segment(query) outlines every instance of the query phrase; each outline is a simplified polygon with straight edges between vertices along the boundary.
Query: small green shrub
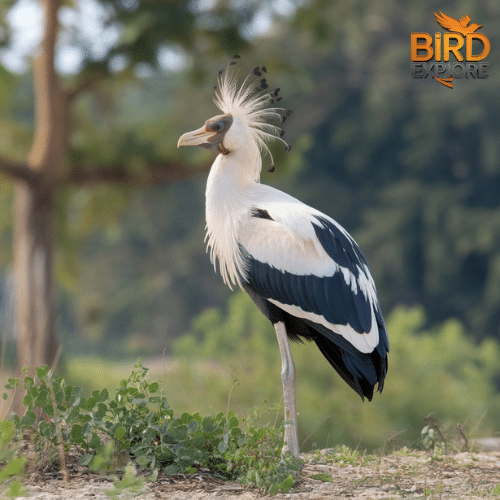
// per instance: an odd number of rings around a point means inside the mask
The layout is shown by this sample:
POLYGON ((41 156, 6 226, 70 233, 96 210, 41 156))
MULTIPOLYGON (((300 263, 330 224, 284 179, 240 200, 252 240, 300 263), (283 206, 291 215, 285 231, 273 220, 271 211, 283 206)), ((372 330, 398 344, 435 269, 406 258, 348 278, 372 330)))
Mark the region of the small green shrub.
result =
MULTIPOLYGON (((13 425, 18 434, 31 433, 36 450, 56 448, 62 444, 67 447, 75 447, 82 451, 81 464, 95 470, 108 470, 116 467, 119 456, 128 453, 142 469, 150 469, 155 477, 160 470, 167 474, 191 473, 201 468, 208 468, 222 478, 235 480, 271 493, 289 491, 300 466, 299 461, 291 456, 281 456, 284 429, 271 426, 258 427, 256 414, 240 423, 234 412, 203 416, 198 413, 176 415, 170 407, 165 395, 159 384, 149 380, 149 371, 139 360, 127 379, 121 381, 112 398, 106 388, 93 391, 89 398, 82 397, 80 388, 69 385, 61 378, 55 377, 47 366, 35 368, 36 378, 24 378, 26 412, 23 417, 14 416, 13 425), (38 414, 47 417, 39 419, 38 414)), ((134 483, 129 474, 119 485, 123 487, 134 483)))

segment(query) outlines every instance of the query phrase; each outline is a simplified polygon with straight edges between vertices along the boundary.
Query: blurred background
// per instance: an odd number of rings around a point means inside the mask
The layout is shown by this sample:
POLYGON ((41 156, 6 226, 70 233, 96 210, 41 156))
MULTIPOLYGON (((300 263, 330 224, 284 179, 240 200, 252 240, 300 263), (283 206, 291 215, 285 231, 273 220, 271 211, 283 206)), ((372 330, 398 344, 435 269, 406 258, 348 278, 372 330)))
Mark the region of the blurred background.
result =
MULTIPOLYGON (((256 66, 266 65, 269 85, 281 89, 283 107, 294 110, 286 125, 290 154, 274 147, 276 173, 263 172, 261 181, 279 188, 335 218, 356 238, 370 263, 386 318, 391 344, 388 376, 383 394, 364 404, 340 379, 313 345, 293 345, 297 366, 301 449, 347 444, 372 451, 393 442, 416 446, 430 413, 455 435, 458 422, 468 437, 499 435, 500 427, 500 53, 500 3, 496 0, 441 1, 347 0, 190 0, 4 0, 0 5, 0 313, 2 383, 23 364, 54 363, 59 374, 88 390, 112 386, 128 374, 138 356, 163 385, 174 410, 206 413, 233 408, 243 418, 253 406, 270 407, 281 400, 279 349, 271 326, 242 292, 228 290, 211 265, 204 245, 204 188, 212 154, 203 150, 175 149, 179 136, 218 113, 212 101, 217 71, 237 52, 242 78, 256 66), (488 79, 455 79, 452 91, 432 79, 418 80, 410 76, 410 32, 442 32, 433 15, 440 11, 455 18, 468 14, 491 42, 488 79)), ((1 409, 8 414, 10 400, 1 409)))

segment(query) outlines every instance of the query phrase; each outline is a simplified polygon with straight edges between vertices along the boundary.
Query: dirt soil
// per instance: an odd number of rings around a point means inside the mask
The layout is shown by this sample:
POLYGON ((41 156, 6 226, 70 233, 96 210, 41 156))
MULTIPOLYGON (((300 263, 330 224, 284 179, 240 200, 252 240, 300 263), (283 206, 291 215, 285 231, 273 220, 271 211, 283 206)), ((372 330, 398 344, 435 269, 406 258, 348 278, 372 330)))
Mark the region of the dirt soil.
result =
MULTIPOLYGON (((141 500, 168 499, 173 500, 243 500, 272 498, 276 500, 379 499, 421 498, 426 499, 469 499, 500 498, 500 452, 463 453, 444 455, 435 455, 425 452, 402 450, 397 453, 387 456, 358 457, 353 463, 343 463, 341 459, 328 460, 326 453, 324 460, 317 455, 302 455, 306 462, 302 475, 296 482, 291 492, 270 497, 235 483, 220 481, 212 475, 205 473, 176 477, 160 477, 155 483, 146 483, 142 493, 136 496, 126 491, 116 498, 134 498, 141 500), (322 480, 310 478, 321 473, 322 480)), ((31 474, 25 482, 30 495, 18 498, 42 500, 108 500, 105 490, 114 490, 113 478, 90 473, 76 462, 68 466, 69 480, 66 486, 63 481, 60 472, 38 471, 31 474)))

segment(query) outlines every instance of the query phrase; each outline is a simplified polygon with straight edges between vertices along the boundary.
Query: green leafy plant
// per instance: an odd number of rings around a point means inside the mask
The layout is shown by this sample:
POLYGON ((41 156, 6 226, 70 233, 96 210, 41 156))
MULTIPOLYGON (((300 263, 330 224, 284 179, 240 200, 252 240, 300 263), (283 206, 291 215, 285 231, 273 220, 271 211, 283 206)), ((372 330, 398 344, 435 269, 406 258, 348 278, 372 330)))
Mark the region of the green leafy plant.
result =
POLYGON ((116 480, 114 482, 114 488, 105 491, 105 494, 110 498, 115 498, 127 496, 135 496, 144 492, 144 486, 145 482, 144 478, 138 478, 135 473, 131 464, 129 463, 126 467, 122 479, 116 480))
POLYGON ((15 431, 13 422, 9 421, 0 421, 0 489, 7 497, 14 498, 24 494, 25 489, 18 480, 13 479, 23 471, 26 461, 26 456, 18 456, 17 448, 13 444, 13 440, 15 431))
MULTIPOLYGON (((240 422, 233 411, 205 416, 183 413, 179 416, 172 410, 160 385, 149 380, 149 371, 139 360, 127 379, 122 380, 112 398, 107 389, 94 390, 89 398, 82 397, 80 388, 69 385, 61 378, 55 377, 47 366, 36 368, 34 378, 24 377, 26 411, 23 417, 14 416, 13 425, 18 434, 31 433, 36 450, 61 447, 74 447, 82 452, 81 464, 93 470, 112 470, 120 465, 120 457, 133 458, 142 469, 151 470, 153 479, 161 471, 166 474, 191 473, 201 468, 208 468, 222 478, 236 480, 270 493, 289 491, 300 468, 300 462, 290 455, 281 456, 284 429, 273 425, 257 426, 260 415, 255 411, 251 417, 240 422)), ((131 481, 129 472, 118 484, 125 488, 131 481)), ((18 384, 14 380, 10 388, 18 384)))

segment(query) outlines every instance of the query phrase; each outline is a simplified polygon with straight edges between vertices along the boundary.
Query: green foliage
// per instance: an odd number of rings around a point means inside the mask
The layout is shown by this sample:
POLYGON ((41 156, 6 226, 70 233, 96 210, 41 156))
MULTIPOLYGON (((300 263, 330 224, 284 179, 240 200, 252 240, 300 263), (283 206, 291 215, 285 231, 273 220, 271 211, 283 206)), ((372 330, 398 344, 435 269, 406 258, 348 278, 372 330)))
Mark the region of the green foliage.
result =
POLYGON ((23 472, 26 461, 26 457, 19 454, 17 447, 13 444, 15 432, 14 422, 8 421, 0 421, 0 428, 0 491, 8 497, 13 498, 24 495, 26 490, 19 481, 14 479, 23 472))
MULTIPOLYGON (((307 168, 294 187, 300 198, 334 217, 353 233, 368 258, 384 308, 388 310, 401 303, 423 305, 429 324, 437 324, 451 317, 459 318, 470 335, 480 338, 492 335, 500 339, 500 304, 498 290, 500 251, 500 160, 498 115, 500 104, 494 76, 482 82, 459 79, 451 92, 433 80, 415 80, 409 76, 409 35, 417 30, 432 33, 439 28, 432 13, 445 8, 434 0, 405 5, 398 13, 384 0, 378 0, 365 4, 350 2, 313 2, 302 5, 291 23, 284 28, 282 52, 293 52, 298 59, 302 78, 293 78, 294 89, 300 84, 302 92, 294 107, 295 117, 315 116, 307 125, 299 121, 297 129, 312 136, 311 146, 305 155, 307 168), (326 93, 317 89, 335 89, 326 93), (326 32, 317 25, 329 27, 326 32)), ((485 21, 482 29, 494 45, 499 43, 500 9, 496 4, 493 18, 487 5, 477 3, 471 16, 485 21)), ((492 67, 500 63, 500 53, 492 51, 487 58, 492 67)), ((450 4, 446 8, 457 17, 459 8, 450 4)))
POLYGON ((310 476, 308 476, 312 479, 319 480, 323 482, 331 482, 333 481, 331 476, 325 473, 317 473, 319 474, 314 474, 310 476))
MULTIPOLYGON (((181 164, 176 149, 176 137, 180 135, 180 117, 186 117, 185 101, 175 96, 188 83, 205 79, 208 72, 209 61, 239 51, 249 44, 239 29, 252 21, 258 11, 243 4, 229 7, 223 1, 207 7, 184 1, 167 2, 163 0, 133 1, 97 0, 94 4, 95 30, 93 38, 81 28, 85 18, 83 2, 75 1, 56 4, 64 18, 57 26, 58 34, 78 55, 69 75, 58 69, 59 82, 52 82, 66 91, 68 108, 64 112, 71 124, 61 177, 68 171, 77 173, 107 170, 117 175, 116 184, 104 181, 105 187, 76 182, 77 188, 62 182, 56 200, 57 221, 56 270, 61 288, 74 292, 79 272, 76 253, 92 232, 101 227, 116 235, 118 217, 129 203, 138 186, 151 183, 150 168, 181 164), (197 62, 183 78, 163 66, 169 55, 188 62, 190 57, 196 57, 197 62), (144 74, 153 75, 148 81, 144 74)), ((0 152, 8 167, 10 162, 25 164, 33 137, 35 97, 31 75, 20 76, 12 74, 0 63, 0 152)), ((5 298, 2 275, 11 265, 13 206, 10 185, 0 172, 0 295, 5 298)), ((25 35, 21 32, 11 33, 9 21, 14 18, 8 10, 16 3, 12 0, 3 0, 0 5, 0 47, 14 49, 11 58, 24 58, 14 40, 25 35)), ((102 308, 90 304, 89 311, 82 311, 83 324, 89 315, 91 324, 102 315, 102 308)), ((107 318, 112 322, 129 307, 120 300, 120 312, 107 318)), ((60 321, 63 330, 74 332, 74 326, 60 321)), ((60 316, 72 316, 64 304, 60 316)), ((145 301, 159 294, 148 291, 145 301)), ((138 306, 134 312, 146 311, 147 307, 138 306)), ((2 162, 0 170, 8 170, 2 162)))
POLYGON ((359 465, 363 465, 368 459, 360 454, 357 449, 352 449, 345 445, 338 445, 333 448, 314 450, 312 457, 312 462, 320 464, 335 464, 336 466, 359 465))
MULTIPOLYGON (((499 431, 496 416, 500 410, 500 398, 495 385, 500 375, 500 346, 492 339, 476 344, 466 334, 460 322, 452 319, 430 330, 425 329, 425 315, 422 309, 399 307, 386 318, 390 340, 389 369, 383 394, 376 394, 372 402, 362 402, 334 371, 314 345, 291 345, 296 365, 300 439, 304 450, 315 442, 321 447, 342 443, 363 449, 381 448, 393 433, 403 433, 397 438, 413 446, 420 443, 420 433, 428 415, 434 412, 448 426, 455 428, 459 421, 467 435, 499 431)), ((249 408, 264 401, 281 401, 280 356, 273 329, 242 291, 231 297, 226 315, 216 310, 206 310, 193 322, 193 331, 177 341, 174 351, 178 357, 187 361, 181 372, 184 392, 191 395, 198 405, 203 403, 223 409, 231 392, 231 404, 249 408), (210 357, 218 360, 222 367, 230 366, 229 375, 222 376, 225 370, 209 371, 202 376, 190 371, 189 365, 210 357)))
MULTIPOLYGON (((114 396, 110 396, 108 389, 94 390, 88 399, 81 396, 81 389, 67 384, 64 379, 55 377, 47 366, 35 368, 36 378, 24 378, 26 412, 21 419, 16 414, 9 426, 20 435, 28 432, 32 435, 36 451, 58 446, 75 447, 83 452, 80 463, 96 471, 109 471, 119 466, 119 456, 130 455, 141 468, 151 470, 154 477, 161 471, 167 474, 192 473, 201 468, 208 468, 223 478, 236 480, 272 493, 289 491, 301 464, 291 456, 280 456, 283 440, 283 427, 256 426, 257 415, 240 423, 234 412, 203 416, 198 413, 175 415, 158 383, 149 381, 148 370, 138 361, 128 378, 122 381, 114 396), (46 419, 36 419, 41 413, 46 419)), ((110 495, 118 495, 120 490, 137 491, 143 486, 143 480, 137 479, 129 467, 121 480, 116 482, 110 495)), ((15 384, 9 384, 7 389, 12 389, 15 384)))
POLYGON ((114 482, 114 489, 106 490, 105 493, 109 498, 124 498, 123 494, 125 493, 125 498, 143 493, 145 481, 143 478, 138 478, 134 472, 132 465, 129 463, 126 467, 122 479, 116 480, 114 482))
POLYGON ((273 336, 268 334, 272 329, 269 322, 255 307, 252 301, 244 293, 238 292, 230 296, 227 307, 227 311, 222 311, 214 308, 208 309, 194 319, 191 333, 180 337, 174 345, 174 353, 179 356, 197 356, 202 355, 203 357, 229 359, 249 353, 249 363, 263 363, 268 364, 274 361, 276 357, 272 349, 275 342, 273 336))
MULTIPOLYGON (((113 168, 133 173, 141 184, 148 167, 181 158, 193 165, 212 160, 205 151, 176 152, 175 145, 180 133, 200 124, 215 111, 212 101, 212 81, 218 67, 226 62, 222 51, 246 45, 249 50, 241 64, 266 64, 274 81, 284 90, 286 106, 295 111, 286 125, 294 149, 286 161, 275 154, 278 178, 263 173, 263 179, 333 216, 356 236, 371 266, 385 311, 402 302, 423 304, 429 324, 437 324, 452 316, 460 319, 468 334, 479 338, 499 335, 500 242, 498 112, 500 102, 494 76, 482 81, 462 79, 451 92, 430 79, 419 82, 408 77, 408 34, 416 30, 431 31, 437 27, 432 13, 443 7, 431 0, 391 10, 385 0, 378 0, 361 5, 351 2, 305 2, 278 19, 274 36, 243 41, 240 31, 260 9, 241 6, 231 10, 218 1, 213 8, 178 3, 101 1, 109 26, 120 27, 121 38, 99 58, 83 43, 85 59, 79 73, 65 79, 64 88, 82 87, 86 90, 73 100, 71 145, 66 160, 78 170, 113 168), (157 53, 163 49, 186 55, 186 72, 170 73, 155 72, 150 78, 137 79, 132 68, 157 65, 157 53), (121 58, 123 69, 110 71, 109 64, 121 58)), ((169 347, 169 339, 181 333, 186 323, 205 304, 223 305, 228 295, 219 277, 212 273, 203 244, 203 180, 180 187, 148 189, 134 196, 135 185, 124 190, 121 186, 62 188, 58 196, 58 256, 56 263, 60 286, 71 292, 59 311, 74 324, 60 322, 63 340, 77 329, 91 336, 77 345, 80 351, 92 348, 102 353, 111 338, 114 352, 131 352, 137 355, 169 347), (116 339, 125 339, 118 351, 116 339), (168 341, 158 334, 169 331, 168 341)), ((0 67, 0 148, 10 160, 24 161, 32 138, 33 94, 29 76, 18 78, 0 67)), ((12 190, 0 178, 0 265, 6 270, 11 259, 12 190)), ((498 5, 477 5, 471 16, 481 22, 493 46, 498 46, 498 5)), ((500 66, 498 51, 487 56, 492 69, 500 66)), ((76 348, 73 334, 65 352, 76 348)), ((76 47, 85 40, 75 35, 76 47)))

